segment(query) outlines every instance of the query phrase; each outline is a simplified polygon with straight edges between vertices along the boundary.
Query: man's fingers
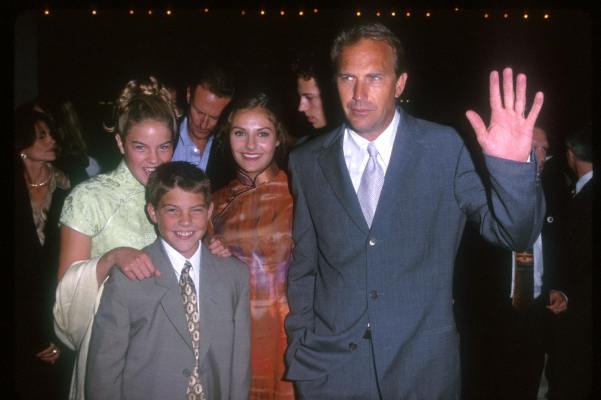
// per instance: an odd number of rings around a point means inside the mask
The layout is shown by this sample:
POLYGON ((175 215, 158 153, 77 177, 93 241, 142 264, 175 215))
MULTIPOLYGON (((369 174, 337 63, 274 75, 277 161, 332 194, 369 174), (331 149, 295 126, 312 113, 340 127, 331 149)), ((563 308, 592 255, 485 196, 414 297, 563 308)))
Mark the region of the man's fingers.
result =
POLYGON ((514 92, 513 77, 513 73, 511 68, 508 67, 503 70, 503 93, 504 105, 505 109, 514 110, 514 92))
POLYGON ((543 92, 538 92, 536 93, 532 106, 529 113, 527 117, 527 121, 530 126, 534 126, 537 118, 542 108, 542 106, 544 102, 544 96, 543 92))
POLYGON ((466 112, 466 116, 471 125, 475 132, 478 138, 483 137, 487 134, 486 126, 480 116, 475 112, 471 110, 470 110, 466 112))
POLYGON ((499 80, 499 73, 495 70, 490 73, 489 78, 489 97, 491 110, 497 110, 502 108, 502 104, 501 100, 499 80))
POLYGON ((516 113, 524 118, 525 114, 526 94, 527 80, 526 75, 519 73, 516 79, 516 91, 515 106, 514 108, 516 113))

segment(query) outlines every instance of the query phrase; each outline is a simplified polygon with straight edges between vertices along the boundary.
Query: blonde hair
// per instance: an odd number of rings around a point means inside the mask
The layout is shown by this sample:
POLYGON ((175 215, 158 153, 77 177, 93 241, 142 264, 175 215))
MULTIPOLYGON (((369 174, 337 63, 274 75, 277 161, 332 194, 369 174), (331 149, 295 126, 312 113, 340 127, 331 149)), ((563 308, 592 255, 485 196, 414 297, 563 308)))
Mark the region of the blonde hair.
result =
POLYGON ((115 103, 114 110, 114 121, 112 126, 104 126, 105 130, 111 133, 116 133, 120 135, 122 139, 126 137, 130 128, 136 124, 151 119, 164 123, 172 131, 172 140, 177 132, 177 119, 180 115, 179 110, 168 89, 153 76, 148 76, 147 78, 130 80, 120 94, 115 103))

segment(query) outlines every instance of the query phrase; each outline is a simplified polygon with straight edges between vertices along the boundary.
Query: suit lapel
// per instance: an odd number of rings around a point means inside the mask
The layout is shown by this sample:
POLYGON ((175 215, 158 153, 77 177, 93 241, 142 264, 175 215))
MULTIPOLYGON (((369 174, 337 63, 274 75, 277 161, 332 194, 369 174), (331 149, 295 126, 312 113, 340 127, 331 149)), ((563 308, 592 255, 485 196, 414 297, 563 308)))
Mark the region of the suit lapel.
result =
POLYGON ((207 353, 210 346, 209 344, 212 332, 212 326, 211 321, 215 320, 212 306, 216 301, 213 296, 214 288, 217 287, 218 273, 218 267, 215 263, 214 258, 207 247, 202 244, 200 273, 199 320, 200 331, 199 352, 199 359, 201 363, 207 353))
POLYGON ((157 284, 166 290, 164 295, 161 299, 161 304, 168 318, 171 322, 176 330, 192 351, 192 343, 190 334, 187 327, 187 323, 181 296, 181 292, 178 281, 170 261, 165 253, 159 238, 154 244, 150 247, 148 251, 154 264, 159 270, 161 274, 156 280, 157 284))
POLYGON ((325 178, 338 200, 359 229, 365 232, 369 231, 369 228, 362 213, 344 158, 343 149, 343 140, 345 127, 343 125, 334 136, 331 141, 324 146, 324 150, 318 158, 318 162, 325 178))
POLYGON ((407 186, 402 183, 407 182, 408 176, 413 173, 411 166, 415 165, 420 153, 418 149, 419 144, 414 140, 417 136, 417 130, 414 119, 399 109, 401 117, 394 142, 390 160, 387 169, 384 184, 380 196, 372 224, 372 228, 376 225, 389 221, 390 217, 390 210, 395 208, 398 203, 402 201, 403 197, 402 188, 407 186))

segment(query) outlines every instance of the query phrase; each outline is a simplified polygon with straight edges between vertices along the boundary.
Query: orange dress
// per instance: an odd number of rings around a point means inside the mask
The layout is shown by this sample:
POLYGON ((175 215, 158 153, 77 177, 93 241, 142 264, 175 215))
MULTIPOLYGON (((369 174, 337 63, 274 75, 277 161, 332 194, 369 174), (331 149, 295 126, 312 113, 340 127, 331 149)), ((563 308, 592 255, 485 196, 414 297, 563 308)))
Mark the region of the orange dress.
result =
POLYGON ((213 195, 214 209, 210 233, 221 240, 231 253, 247 265, 250 271, 251 339, 252 352, 251 357, 252 382, 250 392, 250 400, 283 399, 294 399, 292 382, 283 381, 284 369, 284 354, 287 344, 284 326, 284 320, 289 311, 286 295, 286 283, 293 245, 292 236, 292 220, 293 206, 286 173, 278 168, 275 163, 258 175, 254 181, 239 171, 238 177, 213 195))

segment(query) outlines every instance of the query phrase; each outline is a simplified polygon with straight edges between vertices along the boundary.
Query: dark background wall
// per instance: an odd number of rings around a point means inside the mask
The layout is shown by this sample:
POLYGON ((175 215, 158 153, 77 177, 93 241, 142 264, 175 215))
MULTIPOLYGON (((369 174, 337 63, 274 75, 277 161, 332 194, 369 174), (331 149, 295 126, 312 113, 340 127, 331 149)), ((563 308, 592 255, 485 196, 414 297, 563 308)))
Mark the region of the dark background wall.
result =
POLYGON ((110 113, 110 104, 128 79, 145 74, 153 74, 175 86, 182 95, 188 77, 203 63, 216 60, 240 70, 243 79, 276 92, 281 99, 287 121, 296 135, 305 129, 297 115, 294 81, 288 69, 291 58, 297 49, 308 44, 327 47, 340 26, 349 22, 377 19, 398 32, 406 48, 409 64, 409 78, 402 106, 417 116, 452 125, 462 133, 471 132, 463 113, 472 107, 488 117, 488 72, 508 65, 528 75, 529 100, 537 89, 545 92, 545 103, 540 123, 558 138, 582 122, 590 120, 592 95, 591 18, 587 12, 572 10, 550 10, 550 19, 543 19, 543 10, 532 10, 527 21, 521 17, 521 10, 489 10, 489 18, 483 18, 483 10, 432 9, 432 17, 426 18, 423 10, 414 10, 410 18, 403 15, 374 17, 375 8, 364 9, 362 17, 356 17, 354 8, 322 9, 316 15, 309 10, 302 17, 292 10, 280 17, 278 7, 267 8, 267 16, 259 16, 256 7, 241 15, 241 5, 209 11, 174 8, 171 16, 164 15, 165 7, 155 8, 152 16, 140 7, 132 17, 125 9, 100 9, 95 17, 87 9, 78 11, 56 10, 49 16, 43 16, 40 10, 21 14, 16 23, 15 55, 17 78, 29 69, 33 79, 15 79, 15 99, 22 99, 32 92, 31 81, 37 81, 37 93, 45 97, 68 97, 75 103, 83 117, 88 134, 100 158, 113 153, 112 139, 101 131, 101 123, 110 113), (509 12, 509 18, 502 18, 505 11, 509 12))

